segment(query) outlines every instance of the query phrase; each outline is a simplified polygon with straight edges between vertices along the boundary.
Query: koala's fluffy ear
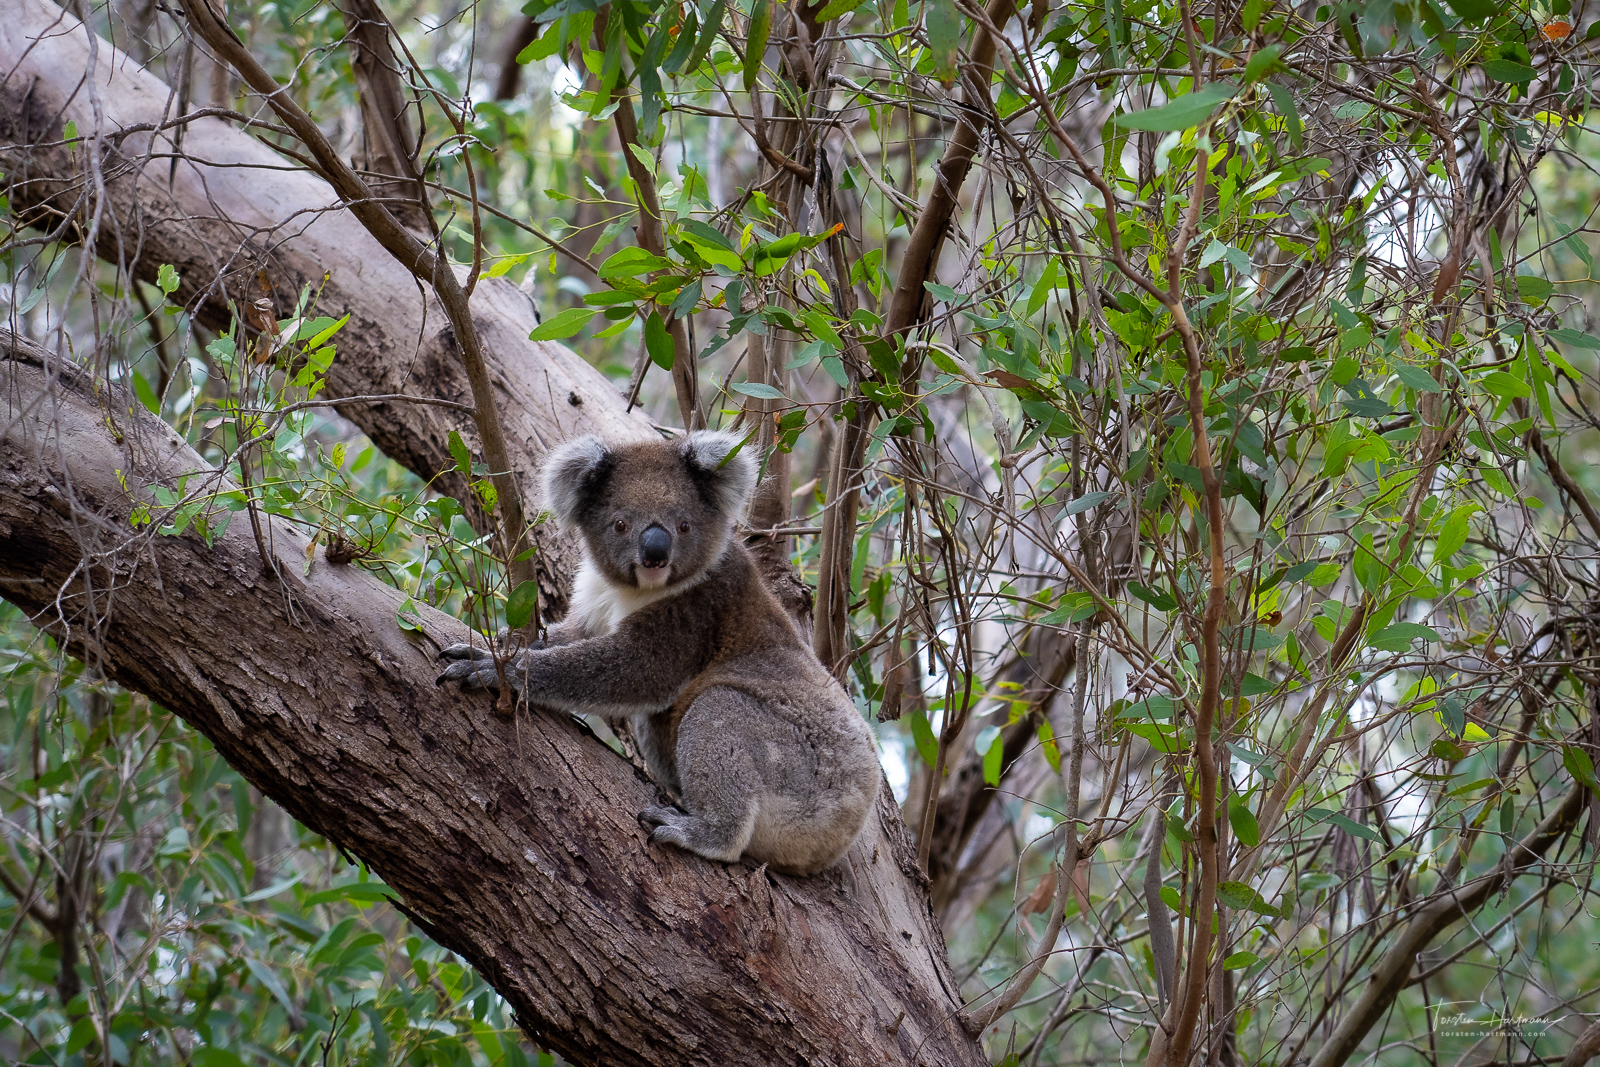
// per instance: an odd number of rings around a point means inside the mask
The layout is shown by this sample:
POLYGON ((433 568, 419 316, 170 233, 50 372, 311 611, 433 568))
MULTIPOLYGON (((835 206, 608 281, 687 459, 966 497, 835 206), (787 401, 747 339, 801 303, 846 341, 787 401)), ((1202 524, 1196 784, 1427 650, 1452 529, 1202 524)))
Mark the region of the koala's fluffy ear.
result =
POLYGON ((711 496, 714 506, 731 521, 737 521, 741 516, 755 488, 757 469, 749 448, 743 448, 729 459, 730 455, 744 438, 735 433, 702 430, 690 433, 680 446, 691 471, 702 486, 711 496))
POLYGON ((613 458, 603 439, 596 435, 585 435, 551 449, 546 456, 542 471, 542 499, 545 507, 552 511, 561 527, 571 530, 576 527, 586 498, 609 470, 613 458))

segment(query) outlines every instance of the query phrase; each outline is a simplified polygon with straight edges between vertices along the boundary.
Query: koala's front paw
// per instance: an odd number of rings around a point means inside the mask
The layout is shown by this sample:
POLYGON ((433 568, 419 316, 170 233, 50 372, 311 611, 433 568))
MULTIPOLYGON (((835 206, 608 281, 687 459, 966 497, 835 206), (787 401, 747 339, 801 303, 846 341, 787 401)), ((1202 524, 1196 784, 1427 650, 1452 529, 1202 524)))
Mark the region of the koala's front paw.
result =
POLYGON ((452 661, 436 679, 436 686, 441 686, 448 681, 458 681, 463 689, 487 689, 499 691, 499 676, 493 654, 481 645, 459 643, 447 647, 441 651, 439 658, 452 661))

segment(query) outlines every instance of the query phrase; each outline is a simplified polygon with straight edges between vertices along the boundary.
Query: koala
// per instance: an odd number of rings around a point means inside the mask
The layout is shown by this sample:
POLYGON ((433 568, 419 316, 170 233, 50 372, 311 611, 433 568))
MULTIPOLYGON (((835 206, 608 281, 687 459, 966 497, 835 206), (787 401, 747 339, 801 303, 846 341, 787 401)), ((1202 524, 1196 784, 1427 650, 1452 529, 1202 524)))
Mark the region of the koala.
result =
MULTIPOLYGON (((723 863, 745 858, 791 873, 810 874, 834 864, 862 830, 878 794, 881 772, 871 731, 841 686, 819 662, 765 583, 733 530, 754 488, 757 470, 735 434, 699 431, 676 440, 612 445, 592 434, 551 450, 543 469, 543 502, 564 528, 578 531, 584 548, 569 617, 505 666, 506 681, 535 705, 627 722, 656 782, 680 798, 685 811, 653 805, 640 813, 655 842, 665 842, 723 863)), ((470 689, 499 685, 493 656, 485 647, 457 644, 441 652, 451 663, 438 678, 470 689)))

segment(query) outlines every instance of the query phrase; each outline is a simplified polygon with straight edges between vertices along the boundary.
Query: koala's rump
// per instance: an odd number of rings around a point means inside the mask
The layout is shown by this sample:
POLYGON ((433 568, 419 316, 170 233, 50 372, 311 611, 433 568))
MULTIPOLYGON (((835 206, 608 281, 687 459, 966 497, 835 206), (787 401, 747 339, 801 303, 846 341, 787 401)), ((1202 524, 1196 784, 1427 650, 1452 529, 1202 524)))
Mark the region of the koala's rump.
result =
MULTIPOLYGON (((744 854, 751 860, 805 873, 827 866, 846 850, 863 827, 876 798, 881 772, 871 731, 840 685, 811 656, 798 652, 793 656, 768 654, 758 663, 728 663, 699 677, 675 704, 674 770, 691 794, 698 787, 720 795, 703 798, 721 807, 742 803, 753 804, 753 832, 744 854)), ((685 803, 692 811, 700 798, 684 794, 685 803)))

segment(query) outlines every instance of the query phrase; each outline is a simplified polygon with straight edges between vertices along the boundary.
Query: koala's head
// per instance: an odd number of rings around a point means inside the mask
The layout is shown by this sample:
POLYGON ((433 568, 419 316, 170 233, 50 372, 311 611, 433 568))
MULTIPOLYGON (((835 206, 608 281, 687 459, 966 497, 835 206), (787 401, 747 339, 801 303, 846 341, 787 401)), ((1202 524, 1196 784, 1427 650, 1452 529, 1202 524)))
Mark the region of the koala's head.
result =
POLYGON ((679 439, 612 445, 591 434, 552 449, 543 467, 543 501, 564 528, 581 532, 593 562, 608 580, 623 586, 657 589, 693 578, 717 561, 754 488, 757 471, 748 451, 729 456, 742 438, 726 432, 697 431, 679 439))

